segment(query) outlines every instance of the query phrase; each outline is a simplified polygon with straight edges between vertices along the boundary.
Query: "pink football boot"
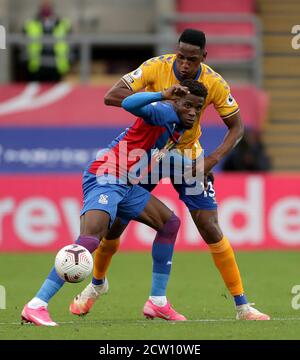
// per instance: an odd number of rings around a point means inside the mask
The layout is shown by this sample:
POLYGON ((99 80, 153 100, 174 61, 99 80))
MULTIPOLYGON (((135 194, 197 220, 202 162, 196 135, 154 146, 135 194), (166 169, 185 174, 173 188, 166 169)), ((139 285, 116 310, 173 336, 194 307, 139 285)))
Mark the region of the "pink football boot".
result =
POLYGON ((145 317, 149 319, 160 318, 169 321, 186 321, 185 317, 174 310, 169 302, 164 306, 161 307, 156 305, 149 299, 145 304, 143 309, 143 313, 145 317))
POLYGON ((52 320, 46 307, 43 306, 36 309, 30 308, 29 308, 27 304, 26 304, 23 309, 22 313, 21 314, 21 322, 24 323, 32 323, 38 326, 58 326, 58 324, 53 321, 52 320))

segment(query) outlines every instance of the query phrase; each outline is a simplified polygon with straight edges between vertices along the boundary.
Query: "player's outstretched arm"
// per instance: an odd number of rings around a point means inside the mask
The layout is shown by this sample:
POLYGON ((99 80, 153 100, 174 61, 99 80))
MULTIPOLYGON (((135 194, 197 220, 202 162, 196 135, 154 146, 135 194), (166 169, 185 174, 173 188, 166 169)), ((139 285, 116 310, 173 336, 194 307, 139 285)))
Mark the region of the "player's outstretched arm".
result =
POLYGON ((105 105, 115 106, 117 107, 121 107, 122 102, 125 98, 134 93, 130 88, 129 89, 121 78, 105 95, 104 97, 104 101, 105 105))

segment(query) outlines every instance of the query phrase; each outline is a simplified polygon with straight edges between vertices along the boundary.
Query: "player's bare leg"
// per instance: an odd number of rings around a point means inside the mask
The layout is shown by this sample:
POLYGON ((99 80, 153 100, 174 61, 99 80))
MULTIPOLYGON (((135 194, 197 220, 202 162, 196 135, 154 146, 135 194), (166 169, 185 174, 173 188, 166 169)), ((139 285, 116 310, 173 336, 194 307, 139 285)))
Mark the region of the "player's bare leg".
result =
POLYGON ((209 247, 214 261, 227 287, 234 299, 237 312, 236 318, 239 320, 270 320, 269 316, 260 312, 254 308, 250 306, 245 296, 242 281, 237 263, 231 246, 228 239, 224 236, 219 226, 217 210, 195 210, 190 212, 197 228, 202 237, 209 247))

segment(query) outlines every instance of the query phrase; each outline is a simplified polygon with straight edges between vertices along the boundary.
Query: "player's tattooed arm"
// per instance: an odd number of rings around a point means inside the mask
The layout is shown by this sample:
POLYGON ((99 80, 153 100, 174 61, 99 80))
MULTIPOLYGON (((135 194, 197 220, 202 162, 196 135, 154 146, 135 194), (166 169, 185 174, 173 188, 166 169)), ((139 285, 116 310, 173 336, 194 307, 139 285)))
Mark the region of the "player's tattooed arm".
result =
POLYGON ((134 92, 126 85, 122 79, 121 79, 105 94, 104 101, 105 105, 109 105, 119 107, 121 107, 122 101, 124 99, 128 96, 133 94, 134 92))

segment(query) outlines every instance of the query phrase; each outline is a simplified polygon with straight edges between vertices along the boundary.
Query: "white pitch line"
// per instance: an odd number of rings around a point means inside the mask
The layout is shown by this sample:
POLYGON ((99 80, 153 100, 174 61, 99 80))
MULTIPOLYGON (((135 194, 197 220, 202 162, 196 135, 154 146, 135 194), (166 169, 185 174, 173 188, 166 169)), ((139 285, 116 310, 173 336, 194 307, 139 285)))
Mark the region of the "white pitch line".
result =
MULTIPOLYGON (((129 324, 157 324, 157 322, 152 322, 148 320, 134 320, 130 321, 130 320, 126 321, 118 320, 100 320, 82 321, 82 323, 79 319, 78 321, 74 321, 58 322, 58 324, 63 325, 83 325, 102 324, 106 324, 115 325, 113 324, 119 325, 123 323, 128 325, 129 324)), ((237 322, 237 320, 235 319, 228 318, 224 318, 222 319, 198 319, 188 320, 184 322, 178 322, 179 324, 182 323, 182 324, 187 323, 199 323, 204 322, 202 323, 217 322, 237 322)), ((269 321, 300 321, 300 317, 292 317, 290 318, 273 318, 269 321)), ((21 325, 21 322, 0 322, 0 325, 21 325)), ((29 326, 33 324, 31 324, 24 324, 24 326, 29 326)), ((170 321, 174 324, 175 322, 170 321)))
MULTIPOLYGON (((188 320, 185 322, 237 322, 237 320, 235 319, 231 319, 227 318, 229 319, 198 319, 188 320)), ((270 321, 300 321, 300 318, 298 317, 296 318, 271 318, 270 321)))

